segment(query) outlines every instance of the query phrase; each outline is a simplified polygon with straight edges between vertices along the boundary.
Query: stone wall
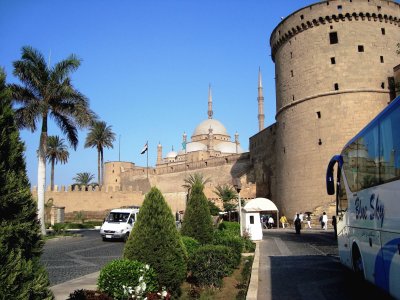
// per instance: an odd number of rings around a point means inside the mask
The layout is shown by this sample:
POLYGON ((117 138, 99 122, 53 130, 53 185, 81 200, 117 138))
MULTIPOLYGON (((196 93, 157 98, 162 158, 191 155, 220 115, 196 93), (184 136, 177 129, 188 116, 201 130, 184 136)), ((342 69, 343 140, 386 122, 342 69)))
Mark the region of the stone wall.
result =
POLYGON ((259 132, 250 138, 250 159, 253 165, 253 174, 254 172, 253 180, 256 185, 256 197, 262 197, 267 198, 273 201, 276 196, 276 159, 275 150, 277 125, 273 124, 259 132))

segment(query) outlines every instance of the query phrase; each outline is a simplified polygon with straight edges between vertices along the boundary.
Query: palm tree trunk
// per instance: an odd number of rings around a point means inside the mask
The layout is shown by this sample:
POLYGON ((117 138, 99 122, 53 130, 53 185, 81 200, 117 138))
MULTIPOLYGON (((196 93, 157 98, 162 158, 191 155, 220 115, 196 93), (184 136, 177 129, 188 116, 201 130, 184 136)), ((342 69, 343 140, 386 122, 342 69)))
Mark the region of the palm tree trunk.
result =
POLYGON ((104 176, 104 159, 103 150, 101 150, 101 183, 99 183, 100 188, 103 184, 104 176))
POLYGON ((101 162, 100 155, 100 151, 98 148, 98 183, 100 186, 101 182, 100 180, 101 176, 100 172, 101 170, 101 162))
POLYGON ((45 206, 44 208, 45 200, 44 202, 45 195, 46 173, 46 154, 47 132, 42 131, 40 138, 39 150, 38 161, 38 218, 40 223, 42 235, 46 235, 45 222, 45 206))
POLYGON ((54 191, 54 169, 55 161, 53 158, 51 161, 51 191, 54 191))

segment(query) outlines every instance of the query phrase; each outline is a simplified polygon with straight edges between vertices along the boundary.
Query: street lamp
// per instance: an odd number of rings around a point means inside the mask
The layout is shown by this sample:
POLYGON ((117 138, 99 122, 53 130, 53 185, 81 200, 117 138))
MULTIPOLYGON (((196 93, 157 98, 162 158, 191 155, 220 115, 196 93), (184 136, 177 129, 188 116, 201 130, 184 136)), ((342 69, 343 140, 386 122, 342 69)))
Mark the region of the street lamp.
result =
POLYGON ((241 216, 241 198, 240 200, 241 183, 240 178, 233 178, 233 185, 238 194, 239 210, 239 217, 238 215, 240 230, 240 236, 242 236, 241 216))

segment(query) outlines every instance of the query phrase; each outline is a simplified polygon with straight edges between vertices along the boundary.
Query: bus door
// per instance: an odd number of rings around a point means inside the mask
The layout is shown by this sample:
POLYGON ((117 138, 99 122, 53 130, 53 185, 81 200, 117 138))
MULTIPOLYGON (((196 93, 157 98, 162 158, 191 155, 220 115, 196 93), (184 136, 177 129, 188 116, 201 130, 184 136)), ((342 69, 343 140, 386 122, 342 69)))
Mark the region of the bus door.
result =
POLYGON ((343 159, 341 155, 335 155, 331 160, 328 166, 326 177, 327 188, 327 192, 330 196, 335 194, 336 198, 336 225, 338 245, 339 255, 342 263, 350 267, 351 267, 349 236, 348 217, 348 199, 344 182, 344 176, 345 176, 342 172, 343 159), (334 172, 336 163, 337 164, 336 177, 336 188, 335 185, 335 181, 334 172))

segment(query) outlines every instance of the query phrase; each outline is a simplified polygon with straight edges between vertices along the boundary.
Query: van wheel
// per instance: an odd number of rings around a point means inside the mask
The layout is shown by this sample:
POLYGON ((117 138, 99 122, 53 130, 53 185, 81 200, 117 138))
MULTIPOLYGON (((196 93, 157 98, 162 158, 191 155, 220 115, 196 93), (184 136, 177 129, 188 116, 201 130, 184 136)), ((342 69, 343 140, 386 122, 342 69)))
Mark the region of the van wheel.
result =
POLYGON ((364 280, 365 279, 364 275, 364 271, 362 258, 358 247, 355 243, 353 246, 352 257, 352 259, 353 269, 357 276, 360 280, 364 280))
POLYGON ((124 237, 124 242, 126 242, 128 240, 129 236, 129 232, 127 232, 124 237))
POLYGON ((108 240, 104 237, 102 237, 103 242, 104 241, 106 241, 108 240))

